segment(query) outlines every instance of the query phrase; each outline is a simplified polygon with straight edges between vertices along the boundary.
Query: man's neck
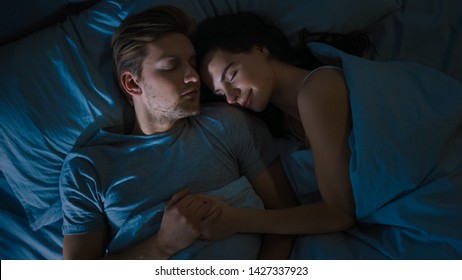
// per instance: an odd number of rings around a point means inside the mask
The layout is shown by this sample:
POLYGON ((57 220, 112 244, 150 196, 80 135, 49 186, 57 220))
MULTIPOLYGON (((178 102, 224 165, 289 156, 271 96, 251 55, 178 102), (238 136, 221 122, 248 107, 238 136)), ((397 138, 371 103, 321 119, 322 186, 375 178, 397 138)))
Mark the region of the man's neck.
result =
POLYGON ((135 124, 131 133, 133 135, 152 135, 165 132, 169 130, 173 129, 183 124, 186 120, 186 118, 184 118, 174 121, 158 121, 158 120, 147 122, 140 123, 137 119, 135 122, 135 124))

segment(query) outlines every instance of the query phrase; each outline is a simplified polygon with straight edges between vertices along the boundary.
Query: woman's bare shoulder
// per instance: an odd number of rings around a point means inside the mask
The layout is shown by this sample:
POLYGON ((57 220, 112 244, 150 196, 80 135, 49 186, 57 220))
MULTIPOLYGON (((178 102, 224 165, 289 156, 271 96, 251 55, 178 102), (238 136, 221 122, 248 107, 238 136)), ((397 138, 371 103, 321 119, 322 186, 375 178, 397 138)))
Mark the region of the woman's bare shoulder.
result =
POLYGON ((301 92, 306 92, 306 89, 315 88, 328 88, 331 86, 336 86, 340 83, 341 84, 345 84, 345 80, 343 70, 337 67, 328 67, 324 66, 313 70, 309 74, 309 75, 304 82, 301 88, 301 92))
POLYGON ((344 74, 342 68, 332 67, 322 67, 316 69, 312 71, 308 77, 304 82, 299 93, 298 98, 299 103, 305 103, 312 99, 319 99, 325 100, 331 98, 339 97, 344 98, 348 90, 345 80, 344 74))

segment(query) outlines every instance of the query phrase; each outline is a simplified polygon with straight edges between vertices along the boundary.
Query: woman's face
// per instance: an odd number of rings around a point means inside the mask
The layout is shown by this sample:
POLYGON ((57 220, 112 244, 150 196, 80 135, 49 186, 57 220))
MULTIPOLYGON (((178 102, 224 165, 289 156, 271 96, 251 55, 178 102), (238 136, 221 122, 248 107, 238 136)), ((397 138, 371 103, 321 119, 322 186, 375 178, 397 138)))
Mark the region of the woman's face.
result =
POLYGON ((217 95, 224 96, 229 104, 237 105, 259 112, 263 111, 267 106, 274 88, 275 84, 274 74, 268 59, 268 49, 255 46, 249 52, 241 53, 235 53, 219 50, 215 50, 207 54, 204 58, 200 72, 203 83, 213 91, 217 95))

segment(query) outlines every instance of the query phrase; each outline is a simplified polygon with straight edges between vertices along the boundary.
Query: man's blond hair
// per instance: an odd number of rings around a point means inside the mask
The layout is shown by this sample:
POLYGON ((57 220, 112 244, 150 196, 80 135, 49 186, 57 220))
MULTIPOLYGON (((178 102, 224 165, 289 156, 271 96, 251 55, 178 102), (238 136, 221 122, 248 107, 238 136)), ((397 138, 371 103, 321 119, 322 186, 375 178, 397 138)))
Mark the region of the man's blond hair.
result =
POLYGON ((191 31, 193 26, 193 21, 180 9, 176 7, 168 5, 164 5, 154 7, 137 14, 127 17, 122 23, 113 36, 111 44, 113 52, 113 56, 114 70, 122 90, 126 92, 120 83, 122 74, 127 71, 131 72, 135 77, 140 77, 142 72, 142 63, 147 53, 147 44, 155 41, 167 33, 181 33, 189 37, 191 31))

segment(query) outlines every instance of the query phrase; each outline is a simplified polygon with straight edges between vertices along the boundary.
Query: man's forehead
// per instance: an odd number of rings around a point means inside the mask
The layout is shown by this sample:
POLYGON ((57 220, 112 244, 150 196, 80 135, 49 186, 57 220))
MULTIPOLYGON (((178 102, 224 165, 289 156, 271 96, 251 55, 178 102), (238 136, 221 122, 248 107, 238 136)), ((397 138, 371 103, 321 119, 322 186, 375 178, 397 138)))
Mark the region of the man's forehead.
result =
POLYGON ((151 42, 147 44, 148 54, 155 57, 160 58, 168 57, 187 56, 194 56, 195 52, 191 42, 188 37, 182 34, 178 33, 174 33, 170 34, 167 34, 155 41, 151 42))

